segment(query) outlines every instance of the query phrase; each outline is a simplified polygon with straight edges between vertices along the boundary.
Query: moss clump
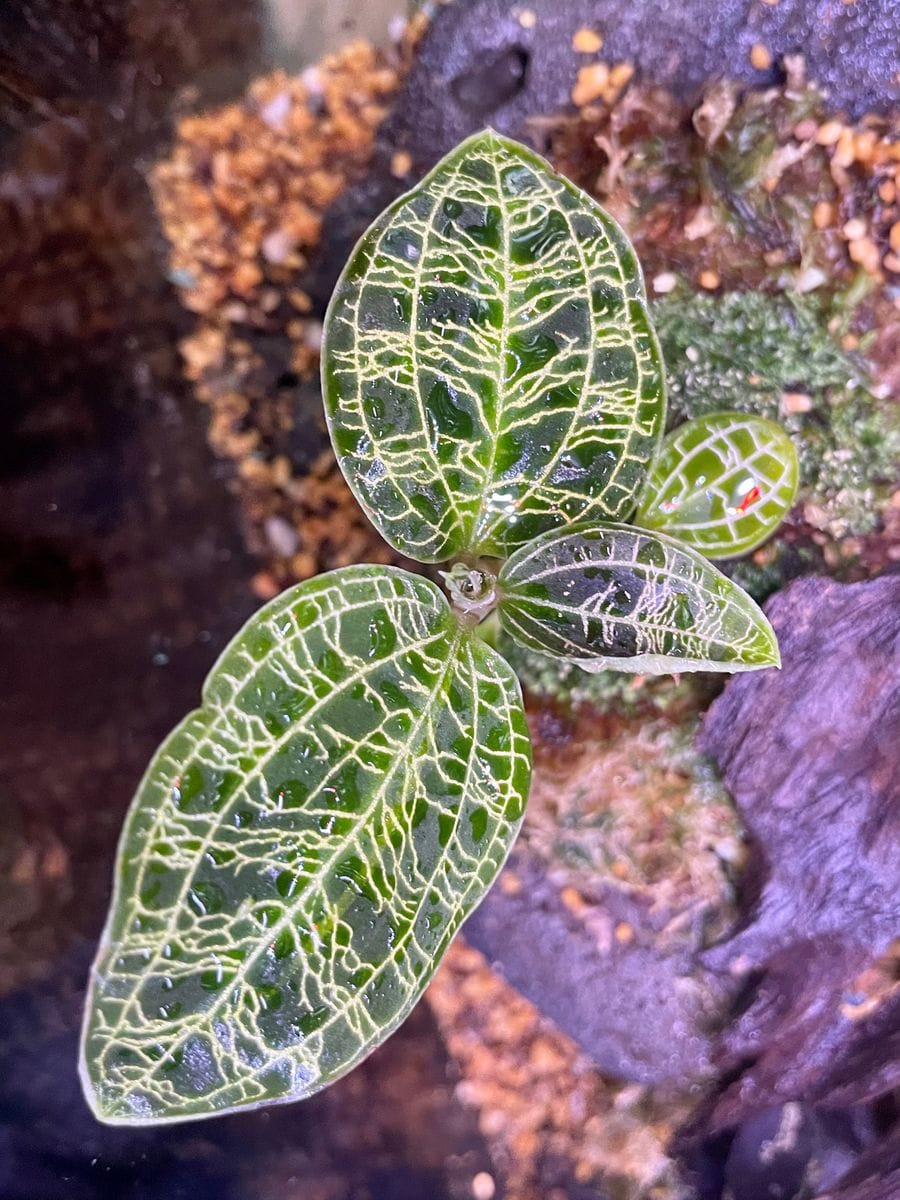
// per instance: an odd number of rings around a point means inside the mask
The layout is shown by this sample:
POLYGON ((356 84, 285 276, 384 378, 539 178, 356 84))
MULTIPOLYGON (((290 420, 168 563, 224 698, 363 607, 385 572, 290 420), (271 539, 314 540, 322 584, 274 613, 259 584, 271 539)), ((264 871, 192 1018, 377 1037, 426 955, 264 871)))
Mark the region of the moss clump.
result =
MULTIPOLYGON (((653 305, 669 377, 669 426, 722 409, 754 413, 780 422, 796 444, 802 474, 798 505, 792 524, 749 557, 733 563, 728 569, 735 581, 761 601, 798 575, 829 571, 829 564, 852 565, 851 539, 873 531, 888 501, 900 451, 900 429, 892 404, 873 393, 864 362, 841 349, 828 330, 821 306, 808 297, 747 292, 711 297, 676 292, 653 305), (835 553, 824 553, 829 542, 835 553)), ((574 666, 526 650, 504 637, 502 650, 531 694, 573 705, 587 704, 601 712, 662 714, 701 702, 714 691, 708 677, 638 679, 612 671, 591 675, 574 666)))
POLYGON ((696 749, 696 715, 679 726, 661 717, 596 722, 583 714, 571 743, 563 752, 538 746, 534 782, 522 835, 524 844, 547 864, 554 878, 589 896, 600 882, 645 897, 655 912, 704 914, 704 920, 684 930, 694 940, 711 924, 719 931, 731 915, 734 875, 743 858, 742 828, 732 803, 712 764, 696 749))
POLYGON ((872 532, 887 501, 900 449, 900 430, 890 404, 874 395, 863 361, 844 352, 829 333, 820 305, 808 297, 747 292, 711 297, 676 293, 655 304, 654 313, 669 373, 670 425, 717 410, 729 409, 758 414, 780 422, 792 436, 800 458, 801 486, 798 501, 807 524, 835 539, 872 532))

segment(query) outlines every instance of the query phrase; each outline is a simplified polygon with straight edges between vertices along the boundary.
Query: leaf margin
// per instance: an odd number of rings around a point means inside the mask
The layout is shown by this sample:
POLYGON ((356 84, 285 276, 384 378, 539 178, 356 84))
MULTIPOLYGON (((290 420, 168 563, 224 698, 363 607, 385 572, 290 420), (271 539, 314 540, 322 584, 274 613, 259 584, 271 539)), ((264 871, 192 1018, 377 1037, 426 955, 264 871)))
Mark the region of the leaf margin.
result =
MULTIPOLYGON (((691 419, 677 426, 664 437, 646 475, 633 521, 636 526, 669 535, 690 546, 709 559, 722 560, 740 557, 756 549, 773 536, 796 501, 800 480, 799 460, 795 446, 787 431, 777 422, 761 416, 736 410, 720 410, 691 419), (774 491, 784 490, 789 499, 771 495, 762 497, 763 503, 777 506, 777 511, 765 520, 750 510, 759 525, 756 533, 728 541, 722 538, 712 545, 706 545, 693 533, 697 522, 679 522, 676 509, 671 519, 657 507, 669 487, 700 447, 693 446, 679 457, 680 443, 706 427, 706 437, 728 440, 732 430, 710 428, 719 421, 747 431, 758 430, 757 450, 767 450, 773 458, 781 458, 784 473, 775 486, 774 491), (661 469, 668 455, 675 460, 663 474, 661 469)), ((727 524, 725 517, 705 521, 705 528, 721 528, 727 524)), ((700 493, 701 488, 696 486, 682 497, 680 504, 700 493)), ((723 464, 718 480, 737 469, 723 464)), ((759 489, 760 479, 758 473, 753 479, 755 489, 759 489)))
MULTIPOLYGON (((776 634, 766 616, 752 598, 697 551, 668 535, 618 522, 592 522, 551 531, 534 540, 503 564, 498 582, 500 601, 498 608, 500 622, 505 631, 525 648, 570 663, 591 674, 607 670, 636 674, 676 674, 696 671, 733 674, 782 666, 776 634), (593 534, 601 536, 607 534, 646 539, 679 556, 731 594, 753 619, 755 629, 766 638, 772 660, 764 662, 702 660, 655 654, 623 655, 566 654, 541 641, 511 618, 517 602, 514 590, 516 581, 527 588, 528 577, 515 581, 510 577, 528 561, 529 556, 539 554, 547 545, 593 534)), ((546 603, 559 612, 560 600, 551 597, 546 603)), ((522 595, 518 603, 537 603, 522 595)))
POLYGON ((438 586, 431 580, 394 566, 363 564, 339 568, 294 585, 256 610, 226 644, 207 674, 201 690, 201 703, 173 727, 154 752, 133 794, 119 835, 115 858, 112 892, 100 937, 90 968, 80 1030, 77 1069, 83 1095, 96 1120, 111 1127, 142 1127, 165 1126, 237 1114, 281 1104, 296 1103, 318 1093, 355 1068, 390 1037, 409 1016, 466 918, 481 903, 503 866, 513 846, 522 823, 530 785, 532 752, 520 682, 505 659, 456 617, 438 586), (456 921, 448 921, 444 935, 418 985, 391 1020, 380 1028, 378 1035, 335 1073, 322 1073, 308 1092, 259 1097, 253 1101, 200 1111, 141 1116, 114 1112, 102 1107, 100 1091, 92 1075, 87 1049, 95 1007, 95 992, 102 987, 104 975, 99 968, 104 957, 113 955, 121 940, 112 936, 126 891, 124 865, 141 812, 140 798, 167 749, 198 721, 216 714, 208 699, 220 671, 258 623, 298 597, 305 587, 352 574, 371 577, 386 576, 403 577, 431 593, 436 603, 457 626, 457 642, 490 662, 507 683, 510 718, 518 719, 517 744, 510 747, 510 761, 524 755, 524 778, 520 777, 521 765, 511 768, 507 781, 511 796, 518 772, 519 815, 509 823, 509 837, 495 863, 490 863, 490 854, 485 854, 470 878, 469 888, 458 897, 456 921), (464 903, 478 884, 474 900, 464 903), (493 868, 487 879, 482 876, 486 867, 493 868))
MULTIPOLYGON (((339 468, 366 517, 384 539, 399 552, 420 563, 435 564, 466 556, 505 557, 543 533, 587 520, 625 519, 633 512, 664 434, 667 408, 667 379, 660 341, 653 322, 643 269, 631 242, 620 223, 591 196, 555 169, 547 160, 531 148, 500 133, 489 126, 470 135, 439 160, 422 179, 392 202, 368 227, 354 245, 331 296, 324 319, 321 355, 321 381, 326 423, 339 468), (622 284, 624 304, 640 306, 644 322, 641 335, 645 336, 657 371, 653 442, 642 461, 641 476, 630 490, 630 501, 621 503, 615 517, 590 509, 587 499, 579 512, 571 517, 560 513, 560 520, 509 544, 481 540, 451 547, 446 537, 440 551, 422 555, 390 536, 375 507, 366 497, 358 479, 364 472, 349 469, 336 437, 336 414, 340 407, 339 387, 331 385, 329 364, 335 316, 343 300, 344 286, 372 236, 382 237, 396 213, 432 183, 446 167, 487 140, 528 164, 533 170, 556 181, 580 205, 600 221, 619 263, 627 261, 629 272, 622 284)), ((550 464, 562 458, 567 450, 564 445, 550 464)), ((640 396, 634 395, 634 408, 643 402, 640 396)), ((591 343, 593 347, 595 329, 592 321, 591 343)), ((618 454, 616 470, 624 455, 618 454)), ((499 480, 484 480, 486 486, 499 480)))

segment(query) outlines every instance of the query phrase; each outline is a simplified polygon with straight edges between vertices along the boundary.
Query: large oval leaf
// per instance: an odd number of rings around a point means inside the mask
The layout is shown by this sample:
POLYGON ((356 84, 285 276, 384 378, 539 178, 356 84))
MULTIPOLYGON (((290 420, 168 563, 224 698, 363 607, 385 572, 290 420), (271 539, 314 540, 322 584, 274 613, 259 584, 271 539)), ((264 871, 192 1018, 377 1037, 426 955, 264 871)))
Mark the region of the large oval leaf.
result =
POLYGON ((121 841, 112 909, 91 980, 81 1066, 86 1093, 99 1118, 115 1123, 181 1119, 307 1096, 348 1070, 396 1027, 415 1003, 462 919, 480 899, 506 856, 523 811, 530 771, 528 735, 516 680, 503 660, 460 625, 433 584, 389 567, 352 567, 309 581, 283 594, 254 617, 223 654, 206 683, 203 708, 191 714, 164 743, 140 785, 121 841))
POLYGON ((527 149, 490 131, 472 137, 442 161, 420 185, 389 208, 362 238, 337 286, 325 323, 323 389, 330 430, 341 467, 366 513, 392 546, 422 562, 441 561, 466 552, 503 556, 543 531, 582 519, 627 516, 633 511, 647 465, 657 446, 664 418, 664 382, 660 351, 649 321, 640 269, 624 233, 596 204, 527 149))
POLYGON ((718 412, 682 424, 666 437, 648 475, 635 522, 643 527, 668 532, 711 558, 726 558, 751 551, 773 533, 795 502, 800 470, 794 445, 785 431, 773 421, 737 412, 718 412))
POLYGON ((700 670, 736 672, 781 664, 773 628, 752 599, 697 553, 665 536, 613 524, 550 532, 510 557, 500 575, 500 618, 507 631, 528 647, 570 660, 589 672, 610 669, 643 673, 679 672, 700 670))

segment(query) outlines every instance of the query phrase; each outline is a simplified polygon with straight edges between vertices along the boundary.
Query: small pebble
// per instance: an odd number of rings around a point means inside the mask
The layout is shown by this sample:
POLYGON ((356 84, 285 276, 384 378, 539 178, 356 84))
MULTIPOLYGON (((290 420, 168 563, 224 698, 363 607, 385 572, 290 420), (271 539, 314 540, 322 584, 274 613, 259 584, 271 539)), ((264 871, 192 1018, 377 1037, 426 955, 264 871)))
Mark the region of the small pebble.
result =
POLYGON ((245 297, 249 297, 262 281, 263 275, 257 264, 249 261, 243 261, 238 263, 233 272, 231 283, 234 291, 245 297))
POLYGON ((796 140, 803 142, 814 140, 818 132, 818 123, 814 120, 809 118, 798 123, 794 130, 794 136, 796 140))
POLYGON ((698 240, 704 238, 713 232, 716 227, 716 220, 709 206, 702 203, 684 227, 685 237, 690 241, 698 240))
POLYGON ((324 93, 324 82, 322 72, 317 66, 311 66, 302 72, 300 78, 310 97, 321 97, 324 93))
POLYGON ((269 572, 263 571, 256 574, 251 581, 251 587, 254 594, 258 599, 267 600, 274 598, 280 590, 277 582, 274 577, 269 572))
POLYGON ((891 227, 888 239, 891 251, 900 255, 900 221, 896 221, 891 227))
POLYGON ((615 926, 614 935, 617 941, 622 945, 629 945, 634 939, 634 931, 631 925, 626 922, 620 922, 615 926))
POLYGON ((316 574, 320 569, 315 556, 310 551, 304 551, 294 556, 291 562, 291 569, 293 573, 298 580, 309 578, 316 574))
POLYGON ((769 69, 772 64, 772 55, 768 48, 762 43, 757 43, 751 48, 750 55, 750 61, 752 66, 757 70, 764 71, 769 69))
POLYGON ((849 129, 843 129, 835 146, 832 160, 835 165, 846 168, 852 165, 855 160, 855 143, 853 132, 849 129))
POLYGON ((878 140, 878 134, 873 130, 865 130, 860 133, 856 134, 854 138, 854 155, 857 162, 866 163, 870 163, 874 156, 875 150, 878 140))
POLYGON ((587 903, 579 892, 573 886, 564 886, 560 893, 560 898, 565 906, 572 912, 576 914, 580 913, 587 907, 587 903))
POLYGON ((535 12, 529 9, 526 9, 519 12, 518 17, 518 21, 521 27, 525 29, 531 29, 535 27, 537 19, 535 12))
POLYGON ((843 227, 843 234, 849 240, 856 240, 864 237, 867 231, 867 227, 865 221, 858 217, 848 220, 843 227))
POLYGON ((664 296, 678 286, 678 277, 674 271, 661 271, 658 275, 654 275, 653 280, 653 290, 659 296, 664 296))
POLYGON ((572 41, 572 47, 577 53, 592 54, 599 52, 603 45, 603 39, 601 35, 594 31, 588 28, 581 28, 574 35, 572 41))
POLYGON ((707 290, 716 290, 720 285, 720 276, 714 271, 710 270, 706 270, 701 273, 699 280, 700 286, 707 290))
POLYGON ((318 354, 321 350, 324 334, 324 330, 322 322, 315 320, 309 320, 306 323, 303 333, 303 341, 305 346, 314 353, 318 354))
POLYGON ((391 174, 396 178, 401 179, 408 175, 412 168, 413 162, 412 155, 407 151, 401 150, 394 153, 391 160, 391 174))
POLYGON ((796 414, 809 412, 812 408, 812 399, 808 394, 801 392, 784 392, 781 397, 781 406, 784 412, 790 414, 796 414))
POLYGON ((275 514, 266 519, 265 524, 266 536, 274 552, 281 557, 288 558, 294 555, 298 546, 299 540, 296 530, 282 517, 275 514))
POLYGON ((810 292, 820 287, 827 282, 828 277, 822 269, 817 267, 808 267, 799 273, 796 278, 794 284, 795 290, 802 294, 810 292))
POLYGON ((523 885, 520 878, 512 871, 508 869, 502 872, 499 878, 498 883, 500 891, 505 895, 517 895, 521 893, 523 885))
POLYGON ((877 244, 871 237, 861 237, 850 241, 848 245, 848 252, 851 260, 863 267, 867 274, 874 275, 878 273, 880 265, 880 255, 877 244))
POLYGON ((264 236, 261 245, 262 254, 267 261, 273 264, 281 264, 287 259, 295 247, 295 240, 286 230, 277 229, 264 236))
POLYGON ((623 62, 615 65, 611 68, 609 79, 610 88, 615 94, 609 95, 609 88, 606 97, 607 102, 612 103, 617 97, 620 90, 630 81, 634 74, 634 67, 631 63, 623 62))
POLYGON ((819 201, 815 206, 813 210, 813 223, 816 229, 823 229, 833 226, 836 215, 834 205, 826 201, 819 201))
POLYGON ((292 102, 290 94, 286 91, 279 92, 261 108, 259 114, 262 121, 270 128, 277 131, 283 130, 290 112, 292 102))
POLYGON ((832 120, 826 122, 819 127, 816 140, 819 145, 826 146, 830 146, 836 144, 844 130, 842 123, 836 120, 832 120))
POLYGON ((492 1176, 485 1172, 480 1172, 472 1179, 472 1194, 475 1200, 492 1200, 495 1194, 496 1188, 495 1182, 492 1176))
POLYGON ((603 63, 596 63, 581 68, 578 73, 577 81, 572 91, 572 101, 578 107, 583 107, 602 97, 609 81, 609 67, 603 63))
POLYGON ((301 312, 306 313, 310 312, 312 308, 312 301, 308 294, 299 289, 292 289, 288 296, 289 301, 294 308, 301 312))

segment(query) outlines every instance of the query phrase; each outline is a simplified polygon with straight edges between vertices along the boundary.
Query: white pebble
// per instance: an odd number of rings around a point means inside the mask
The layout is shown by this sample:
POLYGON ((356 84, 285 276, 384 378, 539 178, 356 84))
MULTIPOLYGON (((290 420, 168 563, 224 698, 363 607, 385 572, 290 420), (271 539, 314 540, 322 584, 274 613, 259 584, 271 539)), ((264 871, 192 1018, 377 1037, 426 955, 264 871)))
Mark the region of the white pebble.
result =
POLYGON ((276 229, 265 236, 261 244, 262 254, 268 262, 275 264, 283 263, 294 248, 294 239, 285 231, 281 229, 276 229))
POLYGON ((265 530, 267 538, 274 552, 280 556, 285 558, 293 556, 296 552, 299 540, 296 531, 283 517, 274 515, 267 518, 265 522, 265 530))
POLYGON ((825 272, 817 267, 809 267, 802 271, 795 279, 795 288, 798 293, 806 293, 814 290, 823 285, 827 280, 827 276, 825 272))
POLYGON ((302 72, 300 78, 302 83, 311 97, 320 97, 323 93, 324 89, 322 73, 319 68, 315 66, 311 66, 302 72))
POLYGON ((291 108, 291 95, 286 91, 282 91, 277 94, 260 109, 259 114, 261 119, 272 129, 278 131, 283 130, 291 108))
POLYGON ((480 1172, 472 1179, 472 1193, 475 1200, 492 1200, 495 1194, 496 1188, 495 1182, 492 1176, 486 1172, 480 1172))

